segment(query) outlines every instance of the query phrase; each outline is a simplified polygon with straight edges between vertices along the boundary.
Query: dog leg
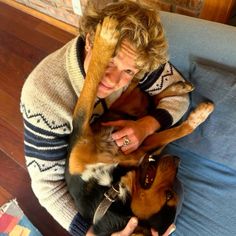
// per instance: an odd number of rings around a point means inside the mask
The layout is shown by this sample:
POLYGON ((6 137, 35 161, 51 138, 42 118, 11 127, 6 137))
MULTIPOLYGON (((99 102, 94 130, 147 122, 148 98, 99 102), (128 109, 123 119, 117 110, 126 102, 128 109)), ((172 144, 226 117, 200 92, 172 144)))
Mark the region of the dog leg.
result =
POLYGON ((194 86, 190 82, 184 81, 179 81, 173 84, 172 84, 166 88, 161 92, 158 94, 154 96, 155 101, 156 105, 162 98, 166 97, 175 96, 179 96, 190 93, 190 92, 194 90, 194 86))
POLYGON ((212 103, 208 102, 203 102, 198 105, 195 110, 191 112, 188 118, 188 119, 178 126, 154 134, 148 137, 144 142, 141 148, 146 152, 151 151, 159 147, 161 147, 165 146, 170 143, 191 133, 202 123, 204 122, 213 111, 214 110, 214 106, 212 103))
POLYGON ((85 136, 87 131, 90 131, 90 127, 89 122, 92 115, 94 103, 96 98, 97 90, 98 85, 105 71, 107 65, 115 50, 119 35, 119 31, 116 29, 118 22, 113 18, 109 17, 105 17, 103 23, 98 25, 96 30, 92 52, 92 57, 88 69, 84 86, 75 108, 73 116, 75 131, 80 130, 80 136, 85 136))
POLYGON ((98 24, 95 35, 94 42, 91 59, 82 91, 75 107, 73 117, 73 132, 71 136, 70 148, 69 165, 69 172, 72 174, 78 174, 82 173, 86 165, 89 164, 95 163, 97 160, 96 150, 92 133, 90 126, 90 119, 92 115, 94 104, 96 97, 98 85, 103 75, 108 64, 110 59, 114 53, 119 36, 119 32, 116 28, 118 24, 117 20, 113 18, 109 17, 105 17, 102 25, 98 24))

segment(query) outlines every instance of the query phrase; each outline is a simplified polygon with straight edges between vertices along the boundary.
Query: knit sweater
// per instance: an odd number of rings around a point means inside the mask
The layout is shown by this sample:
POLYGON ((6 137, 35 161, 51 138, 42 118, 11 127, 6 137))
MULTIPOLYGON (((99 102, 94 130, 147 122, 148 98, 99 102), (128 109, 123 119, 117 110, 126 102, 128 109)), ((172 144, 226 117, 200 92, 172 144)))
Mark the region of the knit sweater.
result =
MULTIPOLYGON (((64 176, 67 153, 68 139, 72 131, 72 116, 74 107, 82 89, 85 77, 83 62, 84 42, 81 37, 77 37, 58 50, 48 56, 43 60, 39 64, 31 73, 23 86, 21 98, 21 111, 23 115, 24 125, 24 138, 26 163, 31 179, 32 188, 39 201, 55 219, 60 224, 73 235, 84 235, 89 227, 77 210, 73 201, 68 191, 64 176)), ((163 129, 175 124, 181 118, 188 108, 189 102, 188 96, 176 96, 162 99, 156 109, 152 114, 160 123, 163 129)), ((173 83, 183 79, 171 64, 167 64, 148 75, 140 81, 139 87, 151 95, 159 93, 168 86, 173 83)), ((126 88, 126 87, 115 92, 104 100, 108 109, 112 103, 117 99, 126 88)), ((101 100, 97 100, 93 115, 98 116, 105 112, 101 100)))

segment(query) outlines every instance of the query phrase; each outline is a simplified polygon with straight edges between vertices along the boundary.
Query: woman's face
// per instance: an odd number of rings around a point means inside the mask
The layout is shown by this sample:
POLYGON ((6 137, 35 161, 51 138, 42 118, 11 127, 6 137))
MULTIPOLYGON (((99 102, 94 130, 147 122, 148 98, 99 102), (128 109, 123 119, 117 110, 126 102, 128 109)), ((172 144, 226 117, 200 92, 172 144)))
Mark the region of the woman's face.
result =
MULTIPOLYGON (((130 42, 125 39, 121 44, 120 48, 117 51, 116 55, 112 58, 111 58, 109 63, 101 80, 98 86, 97 96, 100 98, 104 98, 108 96, 113 92, 129 84, 133 78, 135 74, 139 71, 135 66, 135 61, 137 57, 137 54, 135 50, 132 46, 130 42)), ((84 69, 87 74, 88 66, 91 59, 92 47, 86 45, 87 50, 84 62, 84 69)), ((88 43, 86 40, 86 44, 88 43)))

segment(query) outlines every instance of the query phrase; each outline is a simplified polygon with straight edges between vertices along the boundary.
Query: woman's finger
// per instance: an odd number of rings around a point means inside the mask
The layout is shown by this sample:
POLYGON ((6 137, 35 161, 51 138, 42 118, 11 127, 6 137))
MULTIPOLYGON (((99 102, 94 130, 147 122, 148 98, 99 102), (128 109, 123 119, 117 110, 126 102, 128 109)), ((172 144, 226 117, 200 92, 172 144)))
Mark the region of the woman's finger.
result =
MULTIPOLYGON (((176 226, 173 224, 171 224, 167 230, 162 236, 168 236, 172 234, 170 233, 172 233, 176 230, 176 226)), ((151 229, 151 232, 152 236, 159 236, 158 232, 153 229, 151 229)))
POLYGON ((133 217, 129 220, 129 221, 126 226, 122 231, 118 232, 112 234, 112 236, 130 236, 133 232, 137 226, 138 222, 137 218, 133 217))
POLYGON ((176 226, 173 224, 171 224, 167 230, 163 235, 164 236, 168 236, 172 234, 170 233, 172 233, 176 230, 176 226))

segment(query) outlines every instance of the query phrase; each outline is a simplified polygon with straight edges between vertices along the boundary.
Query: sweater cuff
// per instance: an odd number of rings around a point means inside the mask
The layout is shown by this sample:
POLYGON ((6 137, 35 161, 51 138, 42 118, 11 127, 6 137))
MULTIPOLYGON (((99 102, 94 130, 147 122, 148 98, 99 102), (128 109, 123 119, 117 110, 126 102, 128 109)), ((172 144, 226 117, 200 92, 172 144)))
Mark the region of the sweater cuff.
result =
POLYGON ((88 222, 86 222, 84 218, 81 216, 79 212, 78 212, 73 219, 69 228, 69 231, 72 236, 82 236, 86 235, 87 232, 90 227, 90 223, 89 225, 88 222))
POLYGON ((159 108, 156 109, 149 112, 151 113, 147 114, 153 116, 160 124, 161 128, 159 129, 163 130, 168 128, 172 125, 173 121, 173 119, 171 115, 167 110, 159 108))

